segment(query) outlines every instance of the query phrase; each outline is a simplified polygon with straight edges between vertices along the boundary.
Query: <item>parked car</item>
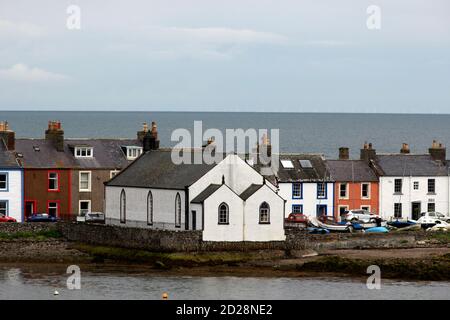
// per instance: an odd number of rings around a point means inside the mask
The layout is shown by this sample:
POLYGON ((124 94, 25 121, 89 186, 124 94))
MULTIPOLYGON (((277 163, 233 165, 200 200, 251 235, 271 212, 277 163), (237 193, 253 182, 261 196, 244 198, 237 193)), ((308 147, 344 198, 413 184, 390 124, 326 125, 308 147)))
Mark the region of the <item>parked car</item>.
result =
POLYGON ((85 214, 85 221, 88 222, 93 222, 102 223, 105 221, 105 217, 104 213, 100 212, 90 212, 85 214))
POLYGON ((421 216, 417 221, 421 226, 423 228, 427 228, 435 226, 437 224, 441 224, 443 221, 444 223, 447 221, 446 218, 449 218, 444 215, 440 213, 436 212, 426 212, 421 214, 421 216))
POLYGON ((304 214, 298 213, 291 213, 286 220, 286 222, 296 223, 300 223, 307 224, 308 222, 308 218, 304 214))
POLYGON ((0 223, 3 222, 17 222, 16 219, 5 215, 6 214, 0 214, 0 223))
POLYGON ((361 210, 353 210, 347 211, 345 216, 345 220, 353 222, 358 221, 365 222, 363 223, 375 222, 380 219, 379 215, 369 212, 370 211, 359 209, 361 210))
POLYGON ((421 217, 425 216, 426 217, 438 219, 446 222, 450 222, 450 216, 446 216, 445 214, 438 212, 423 212, 422 214, 421 212, 421 217))
POLYGON ((27 217, 27 222, 56 222, 57 220, 57 218, 46 213, 35 213, 30 216, 27 217))

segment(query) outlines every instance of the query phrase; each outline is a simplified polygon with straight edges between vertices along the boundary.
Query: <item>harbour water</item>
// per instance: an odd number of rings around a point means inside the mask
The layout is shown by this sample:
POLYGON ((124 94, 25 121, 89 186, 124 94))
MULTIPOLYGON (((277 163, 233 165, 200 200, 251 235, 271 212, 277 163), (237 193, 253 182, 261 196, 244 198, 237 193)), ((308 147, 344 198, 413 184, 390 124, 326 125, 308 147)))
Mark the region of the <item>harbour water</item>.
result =
POLYGON ((167 292, 170 299, 297 299, 301 300, 314 299, 344 299, 348 300, 373 299, 450 299, 450 282, 432 282, 382 281, 380 290, 368 290, 364 279, 334 278, 279 278, 233 277, 201 277, 156 275, 145 272, 129 272, 125 270, 118 269, 113 272, 81 272, 81 290, 67 290, 66 283, 68 275, 62 270, 54 270, 50 267, 44 270, 8 266, 0 268, 0 300, 15 299, 25 300, 30 299, 55 299, 59 300, 78 299, 161 299, 162 293, 167 292), (53 295, 55 290, 59 292, 58 296, 53 295))
POLYGON ((143 122, 157 121, 161 146, 171 146, 176 143, 170 140, 173 130, 180 128, 193 129, 195 120, 203 121, 203 131, 209 128, 218 128, 225 134, 225 129, 249 128, 260 129, 280 129, 280 150, 284 152, 300 152, 321 153, 331 158, 337 157, 339 146, 349 146, 352 157, 357 157, 362 144, 366 141, 372 142, 378 152, 398 152, 403 142, 410 143, 411 152, 425 153, 435 138, 446 145, 450 144, 450 115, 396 114, 290 113, 231 113, 184 112, 28 112, 0 111, 0 120, 8 120, 17 137, 43 137, 48 120, 61 120, 66 137, 79 138, 133 138, 143 122))

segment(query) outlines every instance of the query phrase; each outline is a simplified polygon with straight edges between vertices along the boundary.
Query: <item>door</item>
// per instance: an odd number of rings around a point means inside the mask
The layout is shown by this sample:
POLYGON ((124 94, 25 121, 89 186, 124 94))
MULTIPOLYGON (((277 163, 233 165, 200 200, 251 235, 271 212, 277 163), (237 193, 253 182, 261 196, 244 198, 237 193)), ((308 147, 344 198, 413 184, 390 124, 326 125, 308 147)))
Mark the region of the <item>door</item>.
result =
POLYGON ((25 215, 26 217, 30 216, 34 213, 36 212, 36 205, 35 201, 26 201, 25 204, 25 215))
POLYGON ((196 212, 194 209, 192 212, 192 230, 196 230, 196 212))
POLYGON ((414 220, 418 220, 420 216, 421 210, 421 203, 419 202, 412 202, 412 219, 414 220))
POLYGON ((316 213, 317 217, 324 216, 328 215, 327 214, 327 205, 317 205, 317 211, 316 213))

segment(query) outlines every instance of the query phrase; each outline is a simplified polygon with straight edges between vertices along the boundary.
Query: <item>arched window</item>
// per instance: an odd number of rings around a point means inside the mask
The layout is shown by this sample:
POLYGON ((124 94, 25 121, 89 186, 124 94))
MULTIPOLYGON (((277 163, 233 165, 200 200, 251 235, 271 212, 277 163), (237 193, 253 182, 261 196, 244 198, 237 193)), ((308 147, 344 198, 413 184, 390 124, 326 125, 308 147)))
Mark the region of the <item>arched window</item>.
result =
POLYGON ((122 189, 120 196, 120 223, 126 223, 126 195, 124 189, 122 189))
POLYGON ((270 208, 267 202, 263 202, 260 206, 259 211, 259 223, 262 224, 266 224, 270 223, 270 208))
POLYGON ((222 203, 219 205, 218 212, 218 224, 229 224, 229 208, 227 204, 226 203, 222 203))
POLYGON ((147 201, 147 225, 153 225, 153 196, 151 191, 148 192, 147 201))
POLYGON ((175 200, 175 227, 177 227, 177 228, 181 227, 181 198, 179 193, 177 193, 175 200))

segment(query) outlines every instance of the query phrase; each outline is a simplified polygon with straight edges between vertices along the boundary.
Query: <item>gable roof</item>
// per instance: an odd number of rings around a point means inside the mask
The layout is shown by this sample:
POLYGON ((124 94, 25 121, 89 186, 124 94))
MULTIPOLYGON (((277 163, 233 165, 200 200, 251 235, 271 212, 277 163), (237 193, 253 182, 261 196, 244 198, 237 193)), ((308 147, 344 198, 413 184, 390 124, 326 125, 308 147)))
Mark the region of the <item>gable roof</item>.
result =
POLYGON ((198 195, 190 202, 195 203, 201 203, 205 200, 221 187, 223 185, 217 184, 211 184, 198 195))
POLYGON ((263 187, 263 184, 252 184, 238 196, 240 196, 244 201, 246 200, 257 191, 262 187, 263 187))
MULTIPOLYGON (((322 155, 316 154, 278 154, 279 160, 278 172, 274 172, 270 175, 264 175, 268 180, 276 185, 278 180, 279 183, 302 182, 332 181, 331 180, 330 174, 322 155), (310 166, 304 167, 301 165, 300 160, 309 160, 310 166), (292 165, 292 168, 284 167, 282 161, 291 161, 292 165)), ((255 165, 255 167, 261 174, 263 167, 259 165, 255 165)))
POLYGON ((449 172, 447 164, 440 161, 436 161, 428 154, 419 155, 417 154, 379 154, 374 162, 376 166, 379 175, 384 176, 447 176, 449 172))
POLYGON ((16 146, 15 148, 16 154, 20 154, 19 160, 24 168, 72 168, 91 169, 102 168, 109 169, 124 168, 130 163, 122 149, 123 146, 142 146, 141 142, 136 139, 64 139, 64 152, 58 152, 51 142, 45 139, 16 139, 16 146), (93 158, 76 158, 73 153, 74 146, 88 146, 93 147, 93 158))
POLYGON ((3 140, 1 138, 0 141, 0 168, 5 169, 11 169, 20 168, 20 166, 17 161, 13 152, 7 150, 3 140))
POLYGON ((368 163, 362 160, 327 160, 326 163, 329 169, 332 180, 346 182, 374 182, 378 181, 378 177, 374 171, 369 165, 368 163))
MULTIPOLYGON (((160 149, 146 152, 133 162, 132 164, 122 171, 105 185, 109 186, 136 187, 171 189, 183 189, 192 184, 213 168, 217 164, 205 164, 202 160, 202 164, 194 164, 192 160, 191 164, 182 163, 177 165, 172 159, 172 149, 160 149)), ((189 153, 192 159, 197 152, 202 152, 200 149, 189 153)))

